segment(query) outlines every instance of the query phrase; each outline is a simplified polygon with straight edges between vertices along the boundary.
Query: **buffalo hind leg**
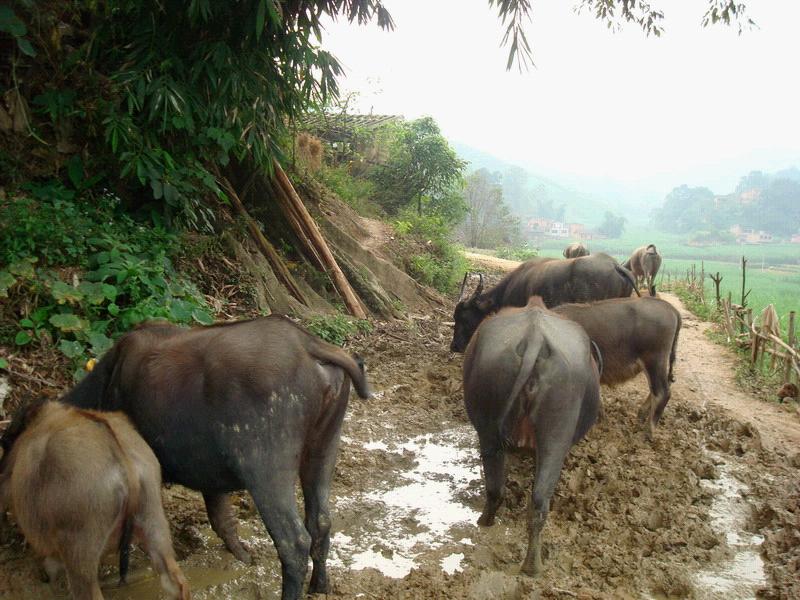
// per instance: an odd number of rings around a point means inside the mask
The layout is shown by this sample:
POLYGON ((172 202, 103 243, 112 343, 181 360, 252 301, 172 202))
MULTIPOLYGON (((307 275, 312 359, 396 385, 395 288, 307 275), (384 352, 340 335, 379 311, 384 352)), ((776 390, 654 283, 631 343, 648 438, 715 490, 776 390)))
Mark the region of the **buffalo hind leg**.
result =
POLYGON ((298 513, 295 496, 295 485, 297 469, 289 470, 278 468, 276 464, 271 470, 244 479, 257 507, 261 517, 278 553, 282 569, 282 600, 299 600, 303 595, 303 588, 308 566, 311 538, 298 513))
MULTIPOLYGON (((338 396, 333 398, 333 391, 328 401, 332 407, 317 427, 318 434, 306 444, 306 451, 300 464, 300 476, 304 499, 305 517, 305 527, 311 538, 310 554, 312 559, 313 566, 309 589, 309 593, 328 593, 328 582, 326 564, 329 551, 331 522, 329 507, 329 493, 334 472, 342 424, 350 391, 349 382, 342 380, 338 396)), ((341 373, 335 374, 341 379, 341 373)))
POLYGON ((483 511, 477 523, 482 526, 493 526, 496 513, 504 497, 505 475, 505 453, 503 449, 495 444, 489 447, 481 443, 481 457, 483 465, 486 491, 486 503, 483 511))
POLYGON ((305 527, 311 538, 310 554, 313 562, 313 567, 309 590, 310 593, 328 593, 328 582, 326 568, 326 563, 330 545, 330 534, 331 522, 328 499, 332 477, 335 465, 336 453, 336 443, 328 447, 329 451, 321 455, 308 455, 301 467, 301 481, 303 490, 305 510, 305 527))
POLYGON ((644 425, 644 429, 647 440, 652 442, 654 437, 654 431, 670 398, 670 387, 668 379, 666 362, 660 360, 645 366, 645 372, 647 376, 650 392, 647 398, 640 408, 638 414, 639 421, 644 425))
POLYGON ((70 591, 74 600, 103 600, 98 578, 98 571, 101 557, 104 549, 95 544, 87 543, 88 539, 77 537, 64 531, 59 537, 59 545, 62 551, 64 566, 70 591))
POLYGON ((541 427, 536 429, 537 452, 535 477, 532 487, 532 493, 527 512, 527 520, 529 540, 526 555, 521 568, 522 573, 533 576, 537 575, 542 572, 541 543, 541 534, 548 516, 550 505, 550 501, 560 476, 564 461, 572 445, 572 433, 562 433, 560 437, 555 437, 557 432, 566 432, 566 428, 550 428, 543 422, 541 427))
POLYGON ((203 495, 210 523, 213 530, 223 541, 227 549, 239 560, 247 564, 252 564, 252 558, 248 548, 241 540, 238 535, 236 522, 230 502, 229 494, 204 492, 203 495))

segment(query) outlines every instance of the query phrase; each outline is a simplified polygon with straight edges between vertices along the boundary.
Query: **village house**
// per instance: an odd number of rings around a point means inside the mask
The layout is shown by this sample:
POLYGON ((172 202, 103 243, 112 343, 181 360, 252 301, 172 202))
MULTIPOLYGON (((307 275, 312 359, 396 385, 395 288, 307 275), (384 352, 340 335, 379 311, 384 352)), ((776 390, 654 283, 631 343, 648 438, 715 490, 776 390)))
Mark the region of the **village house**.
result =
POLYGON ((554 221, 551 225, 548 232, 550 236, 555 237, 561 238, 565 238, 569 236, 570 230, 567 224, 559 221, 554 221))
POLYGON ((773 235, 762 230, 757 230, 757 231, 750 227, 743 227, 738 224, 732 226, 729 230, 736 238, 736 243, 751 244, 769 243, 774 241, 773 235))
POLYGON ((528 220, 527 224, 527 228, 530 233, 545 233, 549 231, 551 226, 553 222, 552 220, 540 217, 533 217, 528 220))

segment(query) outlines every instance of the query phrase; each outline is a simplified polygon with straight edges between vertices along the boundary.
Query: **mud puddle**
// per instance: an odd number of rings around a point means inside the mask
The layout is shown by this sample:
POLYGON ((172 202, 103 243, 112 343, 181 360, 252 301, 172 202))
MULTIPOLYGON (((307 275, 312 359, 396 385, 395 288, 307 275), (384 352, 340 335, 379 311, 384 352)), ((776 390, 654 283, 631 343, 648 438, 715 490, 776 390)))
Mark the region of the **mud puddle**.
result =
POLYGON ((764 562, 760 554, 760 547, 764 540, 763 536, 746 531, 751 509, 743 497, 749 490, 748 486, 735 477, 736 467, 719 453, 709 453, 712 461, 717 465, 718 475, 717 480, 703 480, 703 486, 714 493, 714 499, 710 508, 711 527, 722 534, 732 555, 720 564, 697 574, 695 585, 699 593, 705 598, 735 600, 755 598, 757 590, 766 585, 764 562))
POLYGON ((447 574, 462 570, 464 555, 462 548, 474 544, 470 533, 480 513, 459 499, 459 495, 481 476, 478 456, 473 447, 474 434, 470 427, 462 425, 442 432, 422 435, 402 441, 371 440, 361 445, 367 452, 388 454, 411 459, 411 466, 397 475, 393 484, 384 489, 344 496, 336 501, 336 511, 369 515, 369 519, 349 520, 348 525, 333 535, 330 565, 355 570, 374 568, 388 577, 401 578, 423 564, 430 564, 432 551, 438 555, 435 560, 447 574))

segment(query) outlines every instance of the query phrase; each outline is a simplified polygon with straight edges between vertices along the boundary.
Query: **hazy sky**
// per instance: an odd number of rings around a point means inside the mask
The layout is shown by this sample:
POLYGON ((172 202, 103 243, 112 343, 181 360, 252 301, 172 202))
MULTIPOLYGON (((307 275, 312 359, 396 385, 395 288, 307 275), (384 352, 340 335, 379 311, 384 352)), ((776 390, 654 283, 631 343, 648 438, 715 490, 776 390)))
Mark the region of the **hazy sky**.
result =
POLYGON ((800 0, 747 0, 749 11, 760 27, 739 36, 734 28, 699 26, 706 0, 652 1, 666 12, 664 36, 647 38, 634 25, 614 34, 588 14, 576 15, 570 0, 534 0, 533 21, 526 27, 536 66, 527 72, 505 71, 507 49, 499 47, 503 29, 486 0, 383 0, 395 19, 396 29, 391 32, 339 22, 327 24, 322 44, 338 57, 348 72, 341 88, 361 91, 361 110, 415 117, 429 114, 437 120, 446 136, 545 174, 609 178, 628 183, 709 185, 719 193, 729 191, 743 171, 758 168, 772 170, 800 164, 800 77, 798 73, 800 0))

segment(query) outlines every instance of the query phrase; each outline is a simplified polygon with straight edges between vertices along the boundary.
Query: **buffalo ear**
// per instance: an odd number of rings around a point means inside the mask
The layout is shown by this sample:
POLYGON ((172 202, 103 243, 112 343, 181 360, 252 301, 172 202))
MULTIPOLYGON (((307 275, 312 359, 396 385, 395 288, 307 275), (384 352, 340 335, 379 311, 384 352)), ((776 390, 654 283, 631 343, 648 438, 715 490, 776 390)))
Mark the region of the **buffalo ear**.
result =
POLYGON ((490 297, 480 299, 476 299, 475 305, 481 312, 486 313, 490 312, 494 306, 494 300, 490 297))

